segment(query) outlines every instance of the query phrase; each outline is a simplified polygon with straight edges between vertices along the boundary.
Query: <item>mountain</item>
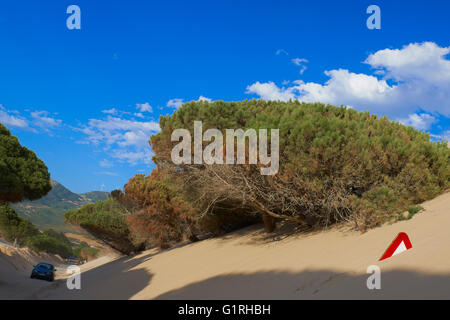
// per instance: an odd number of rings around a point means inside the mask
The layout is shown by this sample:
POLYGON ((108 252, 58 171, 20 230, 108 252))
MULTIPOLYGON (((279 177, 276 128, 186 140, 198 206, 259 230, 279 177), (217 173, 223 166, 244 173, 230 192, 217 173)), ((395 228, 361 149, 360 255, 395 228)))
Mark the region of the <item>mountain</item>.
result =
POLYGON ((64 223, 64 213, 68 210, 79 208, 85 204, 105 200, 110 193, 101 191, 94 191, 81 194, 74 193, 55 180, 51 180, 52 190, 44 197, 38 200, 32 201, 26 201, 10 205, 14 208, 18 215, 28 219, 40 229, 47 229, 52 228, 59 231, 72 232, 74 231, 72 226, 64 223))

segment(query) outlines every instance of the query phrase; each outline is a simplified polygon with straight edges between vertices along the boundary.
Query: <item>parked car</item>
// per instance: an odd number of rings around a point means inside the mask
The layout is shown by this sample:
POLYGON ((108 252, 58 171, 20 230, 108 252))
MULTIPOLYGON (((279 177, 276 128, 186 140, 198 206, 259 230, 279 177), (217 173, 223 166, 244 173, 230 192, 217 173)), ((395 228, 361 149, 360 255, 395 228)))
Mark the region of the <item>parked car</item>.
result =
POLYGON ((52 264, 42 262, 33 267, 30 278, 35 279, 33 278, 43 279, 49 281, 53 281, 54 279, 54 275, 56 270, 52 264))
POLYGON ((76 257, 70 256, 72 257, 67 258, 66 261, 67 263, 72 265, 76 265, 80 264, 80 260, 76 257))

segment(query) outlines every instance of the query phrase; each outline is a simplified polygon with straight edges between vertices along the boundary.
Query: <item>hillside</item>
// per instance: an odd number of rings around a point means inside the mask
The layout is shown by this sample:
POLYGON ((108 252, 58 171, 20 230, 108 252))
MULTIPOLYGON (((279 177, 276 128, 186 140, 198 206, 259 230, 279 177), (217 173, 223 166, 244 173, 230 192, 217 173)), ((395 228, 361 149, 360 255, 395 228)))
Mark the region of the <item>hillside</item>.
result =
POLYGON ((94 191, 81 194, 74 193, 55 180, 51 180, 52 190, 43 198, 33 201, 24 201, 16 204, 12 204, 11 207, 21 216, 28 219, 40 229, 45 229, 52 228, 59 231, 73 231, 73 227, 65 224, 64 221, 64 215, 65 211, 82 207, 85 204, 107 199, 109 193, 101 191, 94 191))

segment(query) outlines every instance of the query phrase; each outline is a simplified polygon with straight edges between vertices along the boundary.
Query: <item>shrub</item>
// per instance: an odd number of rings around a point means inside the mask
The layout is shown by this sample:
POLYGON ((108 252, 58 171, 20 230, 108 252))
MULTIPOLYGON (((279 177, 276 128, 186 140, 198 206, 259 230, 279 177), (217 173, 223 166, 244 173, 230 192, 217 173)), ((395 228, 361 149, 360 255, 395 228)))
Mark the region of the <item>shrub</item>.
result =
POLYGON ((414 205, 416 206, 411 206, 408 210, 408 218, 406 219, 410 219, 416 214, 423 210, 423 207, 419 205, 414 205))
POLYGON ((45 231, 44 230, 43 234, 51 238, 53 238, 60 241, 65 244, 69 246, 71 246, 71 242, 70 241, 65 235, 63 232, 59 232, 52 229, 49 229, 45 231))
POLYGON ((74 255, 81 260, 90 260, 96 258, 100 250, 96 248, 94 248, 87 246, 82 246, 75 248, 73 251, 74 255))
POLYGON ((218 211, 241 212, 243 217, 250 212, 311 226, 325 226, 342 221, 354 221, 360 229, 372 227, 393 218, 413 204, 435 197, 450 186, 450 150, 444 142, 431 142, 428 134, 389 120, 385 117, 380 118, 367 112, 316 103, 284 102, 253 100, 240 102, 191 102, 185 104, 171 115, 160 118, 161 131, 150 139, 156 164, 176 174, 177 179, 183 181, 183 195, 197 210, 198 215, 216 217, 218 211), (225 129, 279 129, 280 139, 280 165, 278 173, 272 176, 260 176, 259 165, 174 165, 169 157, 175 143, 170 140, 173 129, 182 128, 190 130, 193 137, 193 120, 203 121, 203 130, 214 128, 221 130, 225 137, 225 129))
POLYGON ((165 170, 160 169, 156 169, 147 177, 141 175, 137 175, 129 180, 125 187, 125 194, 127 198, 135 203, 135 207, 126 220, 135 240, 139 242, 146 242, 147 246, 152 246, 156 244, 162 248, 166 248, 177 242, 188 238, 192 238, 196 232, 196 225, 194 219, 194 210, 180 195, 174 182, 165 170))
POLYGON ((69 245, 58 239, 52 237, 46 234, 40 234, 27 238, 26 242, 26 246, 37 252, 44 252, 52 254, 57 254, 64 258, 67 258, 73 255, 72 249, 69 245))
POLYGON ((0 235, 6 240, 13 243, 16 239, 19 245, 23 245, 28 237, 34 236, 40 234, 39 230, 29 221, 17 215, 15 211, 6 204, 0 204, 0 235))
POLYGON ((79 209, 68 211, 65 215, 65 221, 70 223, 77 224, 100 239, 101 239, 108 243, 114 248, 127 254, 138 249, 139 246, 134 245, 132 241, 129 229, 125 222, 126 217, 129 213, 128 209, 124 207, 121 203, 114 198, 111 197, 106 200, 97 202, 93 204, 88 204, 79 209))

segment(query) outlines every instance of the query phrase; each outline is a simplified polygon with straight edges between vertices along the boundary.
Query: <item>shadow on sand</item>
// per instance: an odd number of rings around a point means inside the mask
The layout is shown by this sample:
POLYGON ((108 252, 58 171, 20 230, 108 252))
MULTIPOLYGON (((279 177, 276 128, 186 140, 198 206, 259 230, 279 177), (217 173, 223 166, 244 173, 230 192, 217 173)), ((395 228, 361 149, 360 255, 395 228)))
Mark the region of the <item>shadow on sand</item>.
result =
POLYGON ((431 275, 403 270, 393 271, 381 273, 381 290, 368 290, 366 283, 370 274, 358 275, 324 270, 322 271, 306 271, 301 273, 277 272, 262 272, 250 274, 232 274, 215 277, 191 284, 179 289, 160 295, 155 299, 298 299, 450 299, 450 274, 444 275, 431 275))
POLYGON ((155 254, 147 254, 147 255, 136 257, 123 257, 82 273, 81 276, 81 290, 69 290, 66 285, 66 280, 57 280, 50 286, 42 289, 31 297, 33 299, 113 299, 117 300, 128 299, 149 285, 152 277, 145 269, 130 270, 149 259, 155 254))
POLYGON ((238 239, 240 244, 249 245, 255 245, 268 244, 274 242, 282 241, 286 239, 290 239, 303 238, 319 234, 327 230, 336 230, 348 233, 355 230, 347 224, 340 224, 334 225, 328 228, 314 228, 302 226, 288 222, 278 222, 275 230, 270 233, 266 233, 263 223, 258 223, 214 238, 214 239, 219 240, 218 245, 223 244, 231 240, 238 239))

